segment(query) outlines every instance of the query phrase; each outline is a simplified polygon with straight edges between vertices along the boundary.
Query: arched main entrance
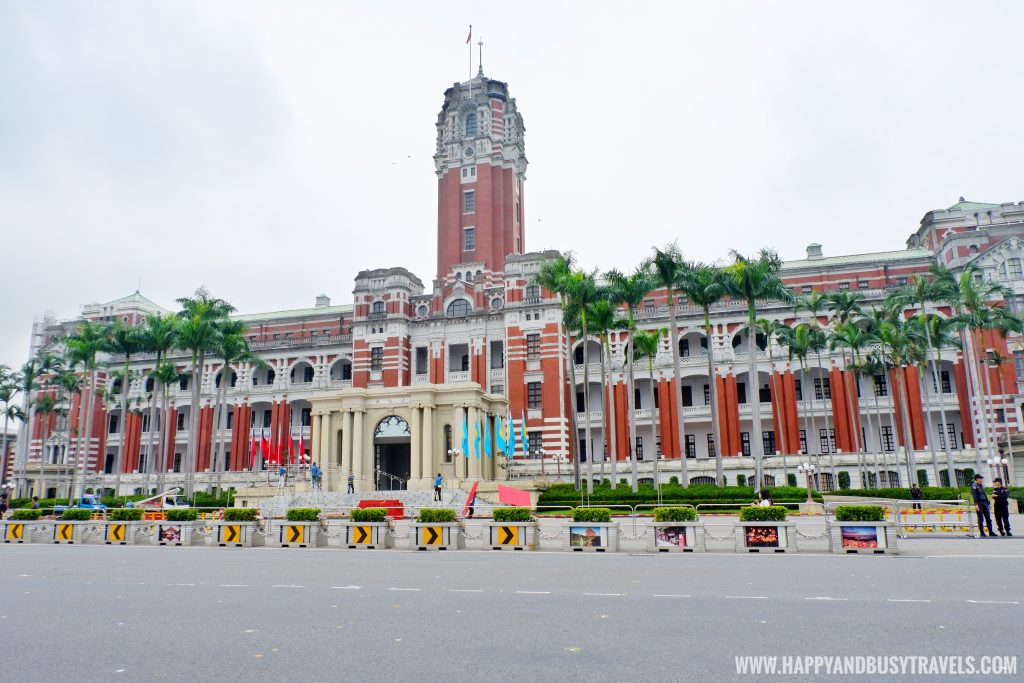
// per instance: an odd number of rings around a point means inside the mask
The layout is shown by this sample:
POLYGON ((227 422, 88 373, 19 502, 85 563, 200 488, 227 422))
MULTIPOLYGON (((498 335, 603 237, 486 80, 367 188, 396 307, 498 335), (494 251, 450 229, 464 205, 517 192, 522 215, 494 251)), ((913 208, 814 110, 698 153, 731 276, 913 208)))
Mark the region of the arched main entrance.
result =
POLYGON ((374 450, 374 466, 375 488, 379 490, 394 490, 406 488, 410 474, 411 434, 408 421, 396 415, 389 415, 378 422, 374 430, 373 438, 374 450))

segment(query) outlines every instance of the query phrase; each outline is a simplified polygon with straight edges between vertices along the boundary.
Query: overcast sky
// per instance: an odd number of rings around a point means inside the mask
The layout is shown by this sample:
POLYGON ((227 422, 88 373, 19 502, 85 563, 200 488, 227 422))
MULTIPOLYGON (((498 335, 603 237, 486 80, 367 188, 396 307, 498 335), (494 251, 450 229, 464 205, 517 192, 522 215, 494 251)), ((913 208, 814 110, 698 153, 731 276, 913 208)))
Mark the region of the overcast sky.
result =
POLYGON ((202 284, 246 313, 309 306, 320 292, 347 304, 358 269, 403 265, 429 283, 435 264, 436 182, 433 166, 436 118, 445 88, 468 76, 467 25, 484 41, 484 72, 508 83, 527 127, 526 248, 573 249, 586 267, 629 268, 658 246, 677 239, 688 257, 708 261, 770 245, 785 258, 801 258, 808 242, 822 242, 826 255, 900 249, 925 212, 967 199, 998 202, 1024 200, 1021 165, 1024 80, 1020 41, 1024 4, 1017 2, 703 2, 629 3, 339 2, 171 1, 20 2, 0 1, 0 220, 5 288, 0 316, 0 363, 18 365, 26 359, 31 320, 49 309, 62 319, 76 316, 82 303, 111 300, 136 290, 167 307, 202 284))

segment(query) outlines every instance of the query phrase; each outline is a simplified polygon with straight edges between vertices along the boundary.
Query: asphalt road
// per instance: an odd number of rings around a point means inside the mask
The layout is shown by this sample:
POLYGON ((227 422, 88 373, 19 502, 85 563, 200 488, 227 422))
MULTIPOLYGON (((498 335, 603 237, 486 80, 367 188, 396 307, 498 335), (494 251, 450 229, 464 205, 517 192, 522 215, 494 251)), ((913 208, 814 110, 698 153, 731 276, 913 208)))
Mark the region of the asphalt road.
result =
MULTIPOLYGON (((355 551, 264 548, 253 549, 0 545, 0 679, 12 681, 444 681, 716 681, 765 679, 735 674, 735 655, 1024 655, 1020 626, 1024 561, 1020 556, 870 557, 811 555, 655 555, 558 553, 355 551)), ((918 676, 912 680, 951 680, 918 676)))

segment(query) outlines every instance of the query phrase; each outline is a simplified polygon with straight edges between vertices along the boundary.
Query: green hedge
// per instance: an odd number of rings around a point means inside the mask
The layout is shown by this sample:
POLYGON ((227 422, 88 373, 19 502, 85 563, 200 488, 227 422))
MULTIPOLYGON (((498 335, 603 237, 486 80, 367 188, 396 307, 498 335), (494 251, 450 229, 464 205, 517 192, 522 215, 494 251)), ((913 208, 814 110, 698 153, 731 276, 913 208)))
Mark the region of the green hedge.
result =
POLYGON ((604 508, 589 508, 577 507, 572 510, 572 517, 574 522, 606 523, 611 521, 611 510, 604 508))
POLYGON ((840 471, 837 476, 839 489, 844 490, 850 489, 851 485, 851 478, 849 472, 845 471, 840 471))
POLYGON ((195 521, 198 517, 198 510, 190 508, 186 509, 175 509, 167 510, 165 514, 167 521, 184 522, 195 521))
POLYGON ((16 509, 11 511, 10 520, 23 521, 38 520, 41 515, 41 510, 37 509, 16 509))
POLYGON ((71 521, 87 521, 91 519, 92 515, 92 509, 67 508, 62 513, 61 519, 71 521))
POLYGON ((696 521, 697 517, 697 513, 695 509, 690 507, 662 507, 654 509, 654 522, 687 522, 696 521))
POLYGON ((216 496, 203 492, 196 492, 193 497, 190 503, 193 507, 202 508, 226 508, 234 506, 235 492, 233 488, 216 496))
POLYGON ((785 521, 787 518, 788 509, 782 506, 774 505, 767 507, 752 506, 741 508, 739 512, 739 521, 744 522, 779 521, 785 521))
POLYGON ((138 521, 142 520, 144 511, 142 509, 130 508, 115 508, 109 511, 108 516, 109 520, 114 521, 138 521))
POLYGON ((351 521, 355 522, 378 523, 387 521, 387 508, 356 508, 351 510, 350 517, 351 521))
POLYGON ((522 507, 500 507, 494 509, 492 514, 494 522, 528 522, 533 521, 532 512, 530 508, 522 507))
POLYGON ((287 521, 300 522, 312 522, 319 521, 319 517, 321 510, 318 508, 292 508, 287 510, 286 517, 287 521))
MULTIPOLYGON (((873 498, 898 499, 907 500, 911 499, 909 488, 880 488, 878 489, 852 489, 843 491, 837 495, 873 498)), ((921 487, 923 499, 928 500, 954 500, 962 498, 962 493, 969 490, 949 487, 921 487)))
POLYGON ((457 521, 455 509, 450 508, 424 508, 419 511, 419 515, 417 521, 423 523, 449 523, 457 521))
MULTIPOLYGON (((686 487, 670 484, 661 484, 661 500, 656 489, 652 484, 640 484, 635 494, 628 486, 620 486, 615 489, 601 485, 595 486, 592 495, 585 500, 582 492, 576 492, 572 484, 554 484, 541 494, 537 506, 562 506, 575 507, 582 504, 599 505, 634 505, 654 503, 661 503, 666 505, 685 504, 735 503, 748 504, 757 498, 753 487, 739 486, 720 487, 713 485, 693 485, 686 487)), ((767 487, 775 503, 806 503, 807 493, 805 487, 767 487)), ((813 498, 820 502, 822 498, 820 492, 814 491, 813 498)))
POLYGON ((886 511, 882 506, 870 505, 840 505, 835 508, 835 515, 836 521, 886 521, 886 511))
POLYGON ((251 522, 255 521, 260 511, 255 508, 236 508, 230 507, 224 509, 223 520, 227 522, 251 522))

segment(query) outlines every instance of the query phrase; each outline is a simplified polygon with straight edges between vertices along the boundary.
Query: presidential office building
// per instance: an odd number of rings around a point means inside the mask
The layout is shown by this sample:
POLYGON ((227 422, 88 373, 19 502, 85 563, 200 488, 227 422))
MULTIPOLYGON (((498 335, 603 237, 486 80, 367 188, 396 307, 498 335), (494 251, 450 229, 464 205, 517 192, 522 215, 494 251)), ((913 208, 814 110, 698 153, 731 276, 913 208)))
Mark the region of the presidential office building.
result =
MULTIPOLYGON (((984 344, 1016 359, 997 371, 966 367, 962 351, 944 349, 938 381, 907 371, 910 435, 904 435, 893 373, 859 379, 856 416, 847 408, 844 357, 825 351, 806 373, 782 350, 757 337, 757 377, 748 375, 744 304, 727 301, 713 308, 711 337, 705 336, 701 309, 677 301, 682 386, 676 388, 669 342, 663 339, 650 380, 647 361, 635 365, 635 442, 629 444, 623 335, 611 334, 609 391, 601 383, 604 347, 597 339, 565 341, 559 297, 532 284, 539 267, 558 252, 530 252, 524 228, 526 159, 524 120, 506 84, 480 74, 446 89, 437 119, 435 165, 438 187, 436 272, 428 284, 404 267, 367 268, 356 275, 351 302, 338 305, 321 294, 309 308, 235 315, 247 324, 249 345, 270 367, 235 364, 226 371, 214 357, 206 361, 203 386, 193 387, 186 378, 171 389, 168 413, 150 425, 153 356, 132 356, 128 415, 121 415, 120 380, 99 374, 106 391, 93 400, 91 441, 60 436, 79 433, 84 411, 76 394, 62 415, 36 416, 19 439, 18 462, 7 466, 42 494, 52 494, 60 478, 84 463, 93 480, 112 487, 117 450, 124 444, 124 471, 115 478, 124 493, 140 488, 157 472, 169 486, 179 479, 191 430, 199 430, 198 473, 218 472, 230 482, 244 483, 263 458, 253 459, 254 440, 290 444, 324 468, 324 489, 341 490, 351 470, 359 490, 429 487, 436 472, 457 483, 567 473, 573 460, 593 452, 595 472, 608 476, 609 460, 626 461, 635 452, 643 478, 651 478, 656 457, 663 477, 678 475, 684 452, 690 482, 713 482, 715 449, 721 448, 729 483, 752 472, 751 439, 762 439, 768 475, 779 479, 808 457, 821 463, 818 486, 832 489, 836 470, 847 472, 859 487, 855 432, 885 485, 907 485, 901 444, 909 438, 930 483, 936 483, 947 440, 958 468, 975 467, 975 448, 988 457, 1020 424, 1021 340, 987 335, 984 344), (496 455, 496 421, 511 417, 526 437, 510 463, 496 455), (228 381, 229 427, 217 434, 213 408, 221 381, 228 381), (714 354, 721 445, 714 442, 707 353, 714 354), (571 415, 572 405, 583 406, 588 391, 592 444, 584 449, 586 414, 571 415), (761 424, 753 425, 750 400, 755 389, 762 401, 761 424), (589 344, 589 386, 583 386, 583 344, 589 344), (474 452, 476 433, 492 442, 466 457, 464 440, 474 452), (673 394, 682 391, 682 436, 673 394), (192 391, 200 392, 199 413, 191 414, 192 391), (615 413, 600 409, 613 398, 615 413), (570 363, 577 386, 568 385, 570 363)), ((927 212, 903 249, 837 256, 812 243, 804 258, 784 262, 783 277, 796 294, 847 289, 863 293, 868 308, 938 260, 957 271, 973 264, 986 276, 1013 289, 1008 305, 1019 311, 1024 300, 1024 203, 986 204, 961 200, 946 209, 927 212)), ((141 322, 146 315, 169 311, 137 293, 104 304, 86 304, 75 321, 41 317, 33 326, 31 352, 57 346, 78 320, 141 322)), ((653 292, 637 313, 639 328, 665 328, 669 320, 665 292, 653 292)), ((759 315, 789 324, 810 318, 787 305, 766 303, 759 315)), ((178 351, 169 358, 184 372, 189 369, 190 357, 178 351)), ((677 237, 666 224, 665 242, 677 237)))

